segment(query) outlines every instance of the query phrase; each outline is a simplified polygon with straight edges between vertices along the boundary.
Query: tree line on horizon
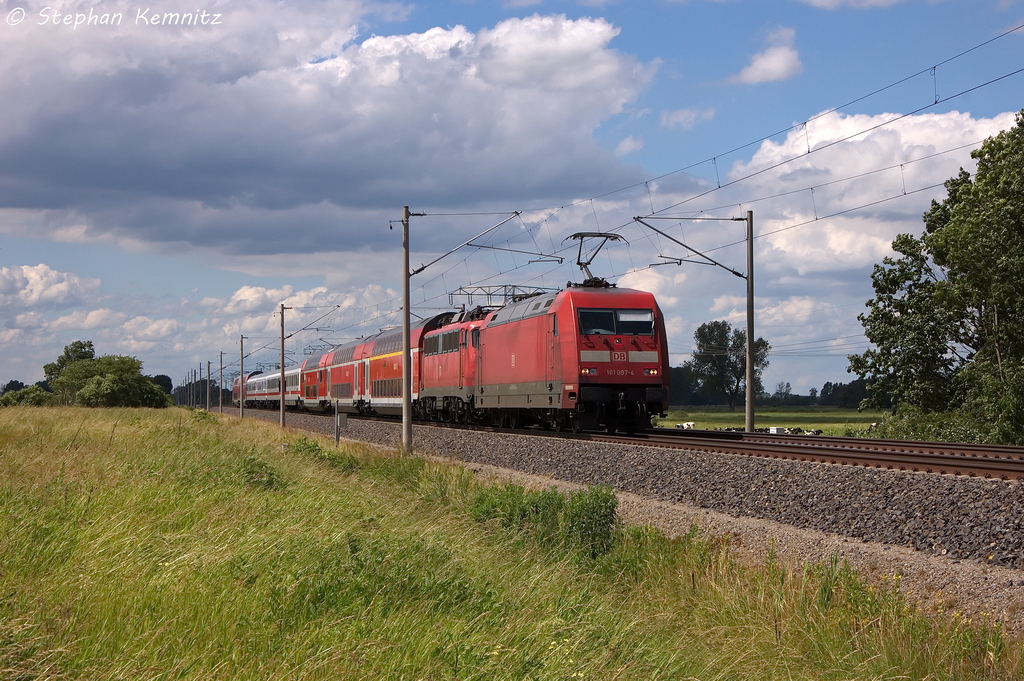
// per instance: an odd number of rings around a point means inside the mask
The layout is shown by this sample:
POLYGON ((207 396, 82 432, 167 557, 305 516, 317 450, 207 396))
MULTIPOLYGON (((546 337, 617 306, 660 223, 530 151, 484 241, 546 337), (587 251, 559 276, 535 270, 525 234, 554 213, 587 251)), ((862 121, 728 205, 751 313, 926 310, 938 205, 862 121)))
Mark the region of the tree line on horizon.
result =
MULTIPOLYGON (((734 411, 737 404, 745 401, 746 335, 744 329, 733 329, 728 321, 713 321, 701 325, 695 333, 695 347, 692 360, 678 367, 670 368, 670 404, 677 406, 702 406, 725 405, 734 411)), ((869 395, 866 379, 856 379, 848 383, 826 381, 820 392, 812 387, 806 395, 794 394, 789 382, 779 382, 772 393, 764 388, 761 378, 762 372, 769 364, 770 343, 759 337, 755 344, 755 402, 756 406, 791 407, 828 406, 843 408, 858 408, 869 395)))

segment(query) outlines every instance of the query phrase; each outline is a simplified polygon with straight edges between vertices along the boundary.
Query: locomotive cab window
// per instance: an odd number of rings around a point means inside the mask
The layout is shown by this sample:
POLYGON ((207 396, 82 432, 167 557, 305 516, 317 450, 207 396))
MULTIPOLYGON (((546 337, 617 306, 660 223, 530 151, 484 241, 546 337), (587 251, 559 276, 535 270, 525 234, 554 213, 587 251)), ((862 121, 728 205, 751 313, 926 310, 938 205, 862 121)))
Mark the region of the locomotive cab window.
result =
POLYGON ((654 316, 652 310, 634 309, 613 310, 609 309, 594 309, 580 308, 579 313, 579 326, 581 335, 653 335, 654 327, 654 316))
POLYGON ((623 335, 652 335, 654 330, 654 316, 652 310, 616 310, 616 325, 618 334, 623 335))

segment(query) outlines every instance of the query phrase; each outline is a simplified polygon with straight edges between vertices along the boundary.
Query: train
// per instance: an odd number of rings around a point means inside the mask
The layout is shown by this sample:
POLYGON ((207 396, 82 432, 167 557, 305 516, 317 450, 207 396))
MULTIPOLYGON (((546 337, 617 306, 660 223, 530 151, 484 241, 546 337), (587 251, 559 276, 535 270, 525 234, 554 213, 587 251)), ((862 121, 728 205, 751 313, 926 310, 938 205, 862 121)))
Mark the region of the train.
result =
MULTIPOLYGON (((502 306, 479 306, 468 310, 445 312, 420 321, 411 327, 413 417, 419 420, 491 425, 510 428, 538 425, 558 430, 597 430, 632 433, 650 428, 652 415, 664 414, 669 398, 669 363, 665 321, 653 294, 592 279, 560 290, 520 297, 502 306)), ((402 336, 400 327, 339 345, 284 370, 286 408, 367 415, 398 416, 402 414, 402 336)), ((254 408, 281 408, 281 372, 251 372, 233 381, 233 404, 254 408)))

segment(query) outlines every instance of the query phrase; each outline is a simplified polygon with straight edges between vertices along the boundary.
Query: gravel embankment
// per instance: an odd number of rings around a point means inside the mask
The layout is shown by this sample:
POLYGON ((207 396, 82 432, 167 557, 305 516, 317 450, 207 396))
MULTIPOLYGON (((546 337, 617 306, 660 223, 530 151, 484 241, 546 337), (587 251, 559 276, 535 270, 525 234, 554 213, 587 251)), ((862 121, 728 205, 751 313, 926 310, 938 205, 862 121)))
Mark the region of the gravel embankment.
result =
MULTIPOLYGON (((1024 633, 1024 554, 1024 485, 1014 482, 755 458, 702 452, 423 427, 414 427, 414 446, 419 453, 465 462, 472 468, 500 478, 525 477, 528 484, 607 484, 622 492, 620 512, 630 522, 649 522, 672 534, 686 531, 693 522, 716 532, 733 534, 736 549, 756 559, 772 546, 780 556, 794 561, 819 560, 836 551, 869 576, 901 575, 901 588, 920 602, 977 613, 987 612, 1018 633, 1024 633)), ((342 437, 395 448, 400 440, 399 424, 349 420, 342 437)), ((288 426, 333 435, 332 419, 289 413, 288 426)), ((252 412, 253 416, 276 420, 276 413, 252 412)))

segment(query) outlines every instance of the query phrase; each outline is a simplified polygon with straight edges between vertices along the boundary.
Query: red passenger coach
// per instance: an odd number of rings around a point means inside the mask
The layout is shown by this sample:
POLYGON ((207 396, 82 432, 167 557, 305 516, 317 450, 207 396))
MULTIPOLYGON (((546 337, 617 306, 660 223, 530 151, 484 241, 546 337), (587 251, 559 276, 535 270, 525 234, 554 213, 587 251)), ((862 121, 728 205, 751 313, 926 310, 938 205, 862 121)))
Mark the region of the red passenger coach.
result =
MULTIPOLYGON (((334 410, 349 413, 391 415, 400 415, 402 411, 402 342, 400 329, 390 329, 376 335, 338 346, 320 355, 308 358, 301 367, 303 404, 308 409, 334 410)), ((413 358, 413 400, 417 399, 420 350, 424 334, 451 319, 454 313, 445 313, 423 321, 411 329, 410 338, 413 358)))

